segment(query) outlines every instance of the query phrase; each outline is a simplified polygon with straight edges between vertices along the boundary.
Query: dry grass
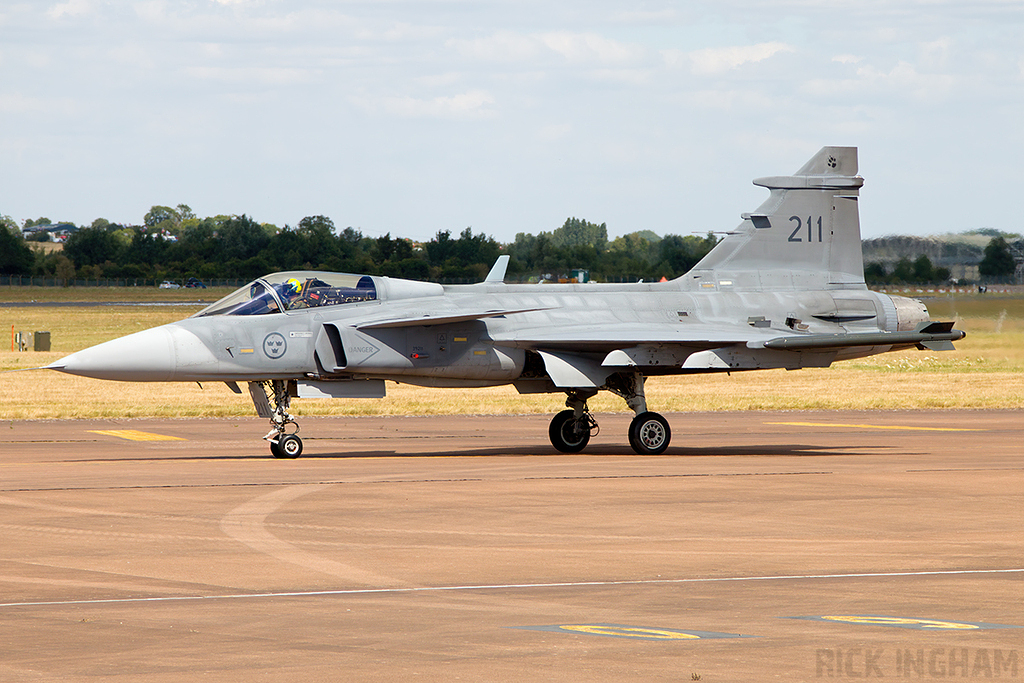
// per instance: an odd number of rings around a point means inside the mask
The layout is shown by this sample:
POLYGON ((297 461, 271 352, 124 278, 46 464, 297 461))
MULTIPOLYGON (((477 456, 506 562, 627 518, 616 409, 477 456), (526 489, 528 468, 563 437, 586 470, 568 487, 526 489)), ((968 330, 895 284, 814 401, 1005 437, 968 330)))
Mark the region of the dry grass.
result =
POLYGON ((46 254, 63 251, 64 244, 59 242, 29 242, 28 245, 34 250, 38 249, 39 250, 46 254))
POLYGON ((209 304, 234 291, 234 287, 213 287, 205 289, 180 288, 176 289, 162 289, 152 286, 126 287, 53 287, 31 286, 0 286, 0 309, 6 302, 109 302, 113 303, 136 302, 193 302, 209 304))
MULTIPOLYGON (((661 411, 944 408, 1024 408, 1024 300, 967 298, 954 301, 928 302, 935 319, 958 318, 958 326, 970 336, 957 344, 957 351, 940 353, 908 351, 837 364, 831 368, 792 372, 772 371, 649 379, 646 391, 652 408, 661 411)), ((234 395, 223 384, 149 383, 116 383, 37 371, 0 375, 0 416, 4 419, 52 418, 241 416, 254 414, 248 395, 234 395)), ((68 353, 105 340, 185 317, 198 308, 112 306, 95 308, 0 308, 0 324, 15 325, 18 330, 51 330, 53 353, 0 353, 0 370, 46 365, 68 353)), ((564 395, 518 395, 512 387, 456 390, 441 390, 389 384, 386 399, 340 401, 318 400, 297 401, 292 405, 297 415, 383 415, 552 413, 563 407, 564 395)), ((595 412, 626 411, 624 401, 604 392, 589 403, 595 412)))

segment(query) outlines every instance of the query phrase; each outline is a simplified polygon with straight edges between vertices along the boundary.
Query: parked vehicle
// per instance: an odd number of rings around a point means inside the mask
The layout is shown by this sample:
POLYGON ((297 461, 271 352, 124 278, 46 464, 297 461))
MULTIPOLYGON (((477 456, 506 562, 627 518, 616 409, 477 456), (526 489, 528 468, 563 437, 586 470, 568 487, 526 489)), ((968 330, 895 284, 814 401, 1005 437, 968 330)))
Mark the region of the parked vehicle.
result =
POLYGON ((170 281, 163 281, 157 288, 164 289, 179 289, 180 285, 174 282, 170 281))
POLYGON ((206 288, 206 286, 203 282, 198 279, 194 277, 189 277, 185 285, 186 288, 206 288))

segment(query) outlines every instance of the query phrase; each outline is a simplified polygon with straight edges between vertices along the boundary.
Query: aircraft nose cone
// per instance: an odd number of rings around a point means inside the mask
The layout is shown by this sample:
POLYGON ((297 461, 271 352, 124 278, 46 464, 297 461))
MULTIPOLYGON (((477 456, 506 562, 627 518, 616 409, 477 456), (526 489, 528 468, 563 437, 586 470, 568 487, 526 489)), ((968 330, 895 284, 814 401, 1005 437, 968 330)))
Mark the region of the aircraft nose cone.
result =
POLYGON ((130 381, 169 381, 175 369, 175 350, 171 332, 165 327, 157 327, 106 342, 72 354, 54 363, 48 367, 65 373, 100 379, 130 381))

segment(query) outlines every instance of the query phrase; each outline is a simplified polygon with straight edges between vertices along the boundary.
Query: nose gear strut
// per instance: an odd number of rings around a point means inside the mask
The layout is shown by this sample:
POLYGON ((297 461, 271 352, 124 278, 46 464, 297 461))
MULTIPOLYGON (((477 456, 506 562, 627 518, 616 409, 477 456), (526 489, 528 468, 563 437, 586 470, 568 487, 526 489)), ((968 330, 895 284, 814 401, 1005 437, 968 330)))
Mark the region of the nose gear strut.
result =
POLYGON ((279 379, 271 381, 249 382, 248 387, 258 416, 270 419, 273 428, 263 438, 270 443, 271 453, 277 458, 298 458, 302 451, 302 440, 296 435, 300 428, 288 411, 291 397, 287 382, 279 379), (291 433, 286 432, 288 424, 295 425, 295 431, 291 433))

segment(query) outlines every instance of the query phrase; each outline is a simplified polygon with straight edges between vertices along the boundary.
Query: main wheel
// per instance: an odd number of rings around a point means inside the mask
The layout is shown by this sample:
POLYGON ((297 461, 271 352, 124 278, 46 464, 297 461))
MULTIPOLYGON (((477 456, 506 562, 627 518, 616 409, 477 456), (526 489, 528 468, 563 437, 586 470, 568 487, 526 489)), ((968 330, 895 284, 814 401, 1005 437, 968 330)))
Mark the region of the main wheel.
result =
POLYGON ((642 455, 656 455, 666 451, 671 438, 671 431, 667 420, 659 414, 654 412, 645 412, 636 416, 631 422, 628 433, 629 443, 635 452, 642 455))
POLYGON ((280 437, 277 443, 271 443, 271 451, 275 458, 293 459, 297 458, 301 455, 303 447, 301 439, 296 434, 288 434, 280 437))
POLYGON ((554 416, 549 426, 549 437, 552 444, 558 451, 566 453, 574 453, 582 451, 589 442, 590 434, 590 425, 585 418, 576 420, 574 410, 564 410, 554 416))

